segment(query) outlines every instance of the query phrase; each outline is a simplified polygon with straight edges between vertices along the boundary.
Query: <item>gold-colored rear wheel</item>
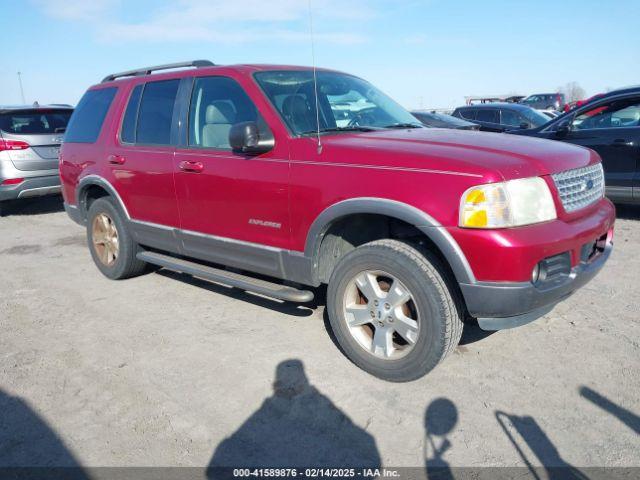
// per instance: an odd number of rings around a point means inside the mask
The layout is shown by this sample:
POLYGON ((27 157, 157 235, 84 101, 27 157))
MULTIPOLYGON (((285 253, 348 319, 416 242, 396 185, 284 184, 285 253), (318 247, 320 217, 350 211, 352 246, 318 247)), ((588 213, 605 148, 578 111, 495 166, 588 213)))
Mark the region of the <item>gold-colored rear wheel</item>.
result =
POLYGON ((92 235, 93 247, 100 262, 105 266, 112 267, 117 260, 120 251, 119 244, 119 235, 115 224, 112 218, 105 213, 101 213, 94 218, 92 225, 92 235))

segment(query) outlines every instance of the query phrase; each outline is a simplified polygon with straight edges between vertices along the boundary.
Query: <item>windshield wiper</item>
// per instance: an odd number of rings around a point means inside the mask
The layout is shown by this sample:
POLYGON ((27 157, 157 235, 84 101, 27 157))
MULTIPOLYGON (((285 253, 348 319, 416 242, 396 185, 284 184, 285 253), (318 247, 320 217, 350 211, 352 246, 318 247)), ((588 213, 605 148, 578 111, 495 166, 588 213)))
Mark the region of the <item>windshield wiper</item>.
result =
MULTIPOLYGON (((355 126, 334 127, 330 127, 319 129, 320 133, 333 132, 347 132, 352 131, 369 132, 381 129, 377 127, 364 126, 360 126, 354 125, 355 126)), ((311 130, 300 133, 300 135, 310 135, 315 134, 319 131, 315 130, 311 130)))
POLYGON ((384 128, 391 129, 395 129, 416 128, 423 128, 423 125, 415 123, 397 123, 389 125, 382 127, 384 128))

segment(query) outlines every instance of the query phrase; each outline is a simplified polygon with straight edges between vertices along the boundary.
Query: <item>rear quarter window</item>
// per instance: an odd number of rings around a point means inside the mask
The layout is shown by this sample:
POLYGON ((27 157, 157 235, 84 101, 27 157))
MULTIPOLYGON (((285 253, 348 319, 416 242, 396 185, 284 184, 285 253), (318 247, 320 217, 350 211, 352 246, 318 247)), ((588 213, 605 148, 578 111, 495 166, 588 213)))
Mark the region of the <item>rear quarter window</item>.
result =
POLYGON ((138 85, 133 90, 130 96, 123 120, 120 136, 121 141, 123 142, 132 144, 136 142, 136 133, 137 117, 140 101, 143 85, 138 85))
POLYGON ((64 139, 65 143, 93 143, 97 140, 105 118, 117 90, 115 87, 106 88, 87 91, 78 104, 69 122, 64 139))

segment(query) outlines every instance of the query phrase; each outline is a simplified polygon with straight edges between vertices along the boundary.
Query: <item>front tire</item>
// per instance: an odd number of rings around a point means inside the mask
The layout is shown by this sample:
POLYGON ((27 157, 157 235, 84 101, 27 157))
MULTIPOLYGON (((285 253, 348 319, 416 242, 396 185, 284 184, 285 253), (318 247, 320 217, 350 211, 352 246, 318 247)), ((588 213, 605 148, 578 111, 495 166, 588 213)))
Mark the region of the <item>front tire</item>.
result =
POLYGON ((457 292, 447 285, 445 269, 438 258, 429 252, 422 253, 409 244, 394 240, 379 240, 361 246, 345 255, 334 269, 328 286, 327 307, 331 327, 340 346, 348 358, 359 367, 377 377, 388 381, 401 382, 414 380, 427 374, 456 347, 461 337, 463 310, 457 292))
POLYGON ((99 270, 107 277, 115 280, 129 278, 140 275, 145 271, 147 264, 137 259, 136 255, 140 248, 130 234, 118 207, 111 197, 103 197, 94 201, 89 208, 87 223, 87 238, 92 257, 99 270))

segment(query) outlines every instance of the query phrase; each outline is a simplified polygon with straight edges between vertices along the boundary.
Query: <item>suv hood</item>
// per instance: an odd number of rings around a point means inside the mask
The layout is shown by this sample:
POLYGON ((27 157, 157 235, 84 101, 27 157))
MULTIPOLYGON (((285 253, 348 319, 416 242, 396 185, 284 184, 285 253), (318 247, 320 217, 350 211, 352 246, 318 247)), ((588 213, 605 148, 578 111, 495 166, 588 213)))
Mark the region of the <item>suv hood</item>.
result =
POLYGON ((398 167, 430 169, 479 175, 490 181, 497 181, 536 176, 542 176, 582 167, 599 162, 599 156, 589 149, 557 141, 503 134, 462 130, 421 128, 419 129, 385 130, 363 133, 334 135, 323 138, 323 144, 332 149, 354 151, 352 156, 345 152, 353 163, 371 164, 398 167), (366 154, 361 154, 364 147, 366 154))

